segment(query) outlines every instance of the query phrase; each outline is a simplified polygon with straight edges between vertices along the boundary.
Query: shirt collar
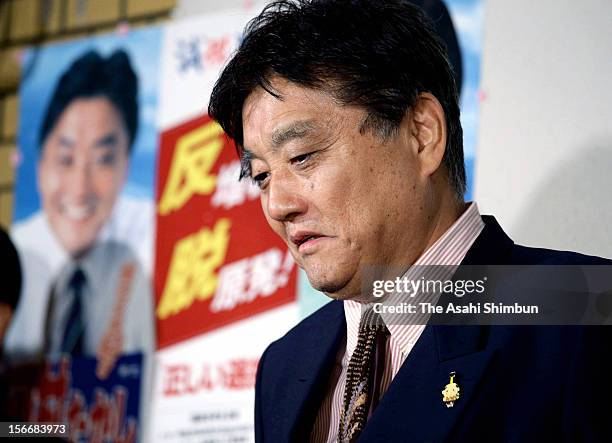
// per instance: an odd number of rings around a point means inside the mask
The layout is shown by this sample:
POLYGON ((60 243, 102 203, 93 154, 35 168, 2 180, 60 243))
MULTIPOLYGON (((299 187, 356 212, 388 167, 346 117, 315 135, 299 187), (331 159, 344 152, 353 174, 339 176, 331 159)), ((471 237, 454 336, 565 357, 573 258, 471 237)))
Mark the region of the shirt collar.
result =
MULTIPOLYGON (((413 268, 418 272, 419 267, 435 265, 448 267, 448 272, 454 273, 484 227, 484 223, 481 217, 477 204, 473 202, 469 202, 464 212, 442 236, 416 260, 413 266, 418 266, 409 268, 402 277, 408 275, 413 268)), ((358 337, 361 313, 363 304, 352 300, 344 300, 345 317, 347 328, 347 349, 346 355, 349 359, 356 346, 358 337)), ((397 343, 404 354, 408 354, 414 344, 411 339, 410 329, 416 326, 412 324, 398 324, 386 322, 392 338, 397 343)), ((418 275, 410 275, 410 278, 417 279, 418 275)), ((384 321, 386 316, 382 315, 384 321)))
POLYGON ((99 268, 101 264, 113 259, 110 255, 110 250, 108 242, 101 242, 97 241, 87 253, 78 259, 70 259, 63 267, 60 271, 56 280, 55 289, 60 294, 69 294, 68 286, 75 271, 79 269, 83 272, 85 279, 85 286, 87 289, 86 293, 95 293, 95 289, 99 287, 103 287, 103 278, 105 277, 99 268))

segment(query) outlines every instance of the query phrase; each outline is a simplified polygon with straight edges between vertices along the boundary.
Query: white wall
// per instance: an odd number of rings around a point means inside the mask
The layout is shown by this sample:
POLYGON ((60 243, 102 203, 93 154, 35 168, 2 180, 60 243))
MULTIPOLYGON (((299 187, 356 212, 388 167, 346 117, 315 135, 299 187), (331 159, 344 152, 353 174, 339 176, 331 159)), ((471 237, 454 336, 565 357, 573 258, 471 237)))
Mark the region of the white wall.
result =
MULTIPOLYGON (((482 86, 485 98, 482 102, 476 168, 475 195, 483 213, 493 213, 516 242, 552 248, 577 250, 586 253, 612 257, 612 0, 483 0, 485 4, 482 86)), ((198 14, 262 3, 246 0, 179 0, 174 17, 183 18, 198 14)))
POLYGON ((486 0, 485 11, 482 86, 485 98, 482 102, 477 156, 475 196, 483 212, 494 214, 514 240, 525 244, 573 250, 612 258, 612 2, 608 0, 561 1, 557 0, 486 0))

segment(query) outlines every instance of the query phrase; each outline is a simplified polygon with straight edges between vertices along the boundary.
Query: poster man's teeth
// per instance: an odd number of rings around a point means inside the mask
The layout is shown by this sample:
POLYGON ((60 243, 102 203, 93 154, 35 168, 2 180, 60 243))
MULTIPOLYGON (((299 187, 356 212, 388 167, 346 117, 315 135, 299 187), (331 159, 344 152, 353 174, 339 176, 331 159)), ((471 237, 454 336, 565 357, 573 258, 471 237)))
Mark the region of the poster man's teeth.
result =
POLYGON ((65 206, 64 211, 65 215, 72 219, 79 220, 84 219, 93 213, 91 206, 87 205, 88 206, 65 206))

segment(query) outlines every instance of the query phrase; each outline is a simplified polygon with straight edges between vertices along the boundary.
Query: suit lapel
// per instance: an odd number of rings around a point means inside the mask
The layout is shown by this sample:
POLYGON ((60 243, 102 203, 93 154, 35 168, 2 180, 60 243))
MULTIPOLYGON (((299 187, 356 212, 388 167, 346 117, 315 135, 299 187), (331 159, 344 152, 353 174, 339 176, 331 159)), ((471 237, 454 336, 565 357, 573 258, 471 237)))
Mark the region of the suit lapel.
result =
MULTIPOLYGON (((453 428, 478 390, 478 383, 486 374, 487 367, 494 357, 495 351, 487 348, 489 326, 436 326, 428 325, 386 392, 374 414, 363 431, 360 441, 394 441, 401 435, 402 441, 429 442, 440 442, 449 438, 453 428), (450 409, 443 401, 442 391, 450 380, 450 372, 456 372, 455 382, 460 386, 460 397, 450 409)), ((501 229, 493 217, 483 216, 485 227, 464 259, 461 265, 500 264, 508 261, 513 242, 501 229)))
POLYGON ((468 252, 460 265, 488 265, 511 264, 509 261, 511 249, 514 243, 505 233, 497 222, 494 217, 485 215, 481 217, 485 223, 485 227, 468 252))
POLYGON ((278 399, 276 423, 279 427, 277 435, 281 436, 282 441, 307 441, 315 419, 327 390, 330 375, 336 360, 337 353, 346 336, 346 327, 344 315, 343 303, 339 301, 331 301, 327 314, 303 338, 303 342, 299 347, 299 352, 293 360, 288 362, 288 372, 287 376, 291 381, 286 384, 289 389, 283 397, 278 399))
POLYGON ((483 334, 487 330, 479 327, 428 326, 389 387, 382 400, 363 432, 360 441, 395 441, 400 434, 403 441, 430 442, 440 442, 448 438, 453 427, 477 390, 478 381, 486 374, 486 369, 493 355, 491 351, 482 348, 483 334), (452 371, 456 373, 456 382, 460 388, 460 397, 451 409, 442 401, 442 391, 449 382, 449 375, 452 371))

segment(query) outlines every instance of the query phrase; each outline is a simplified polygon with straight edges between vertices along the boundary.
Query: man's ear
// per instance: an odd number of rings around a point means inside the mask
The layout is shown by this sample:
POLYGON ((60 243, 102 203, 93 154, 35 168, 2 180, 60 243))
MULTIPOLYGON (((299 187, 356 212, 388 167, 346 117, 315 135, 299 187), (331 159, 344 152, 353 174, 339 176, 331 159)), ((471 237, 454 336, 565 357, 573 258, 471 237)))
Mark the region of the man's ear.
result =
POLYGON ((415 104, 407 115, 412 140, 416 145, 416 153, 419 164, 419 168, 424 176, 429 176, 436 172, 442 163, 446 146, 447 137, 445 116, 442 106, 435 96, 426 92, 419 95, 415 104))

